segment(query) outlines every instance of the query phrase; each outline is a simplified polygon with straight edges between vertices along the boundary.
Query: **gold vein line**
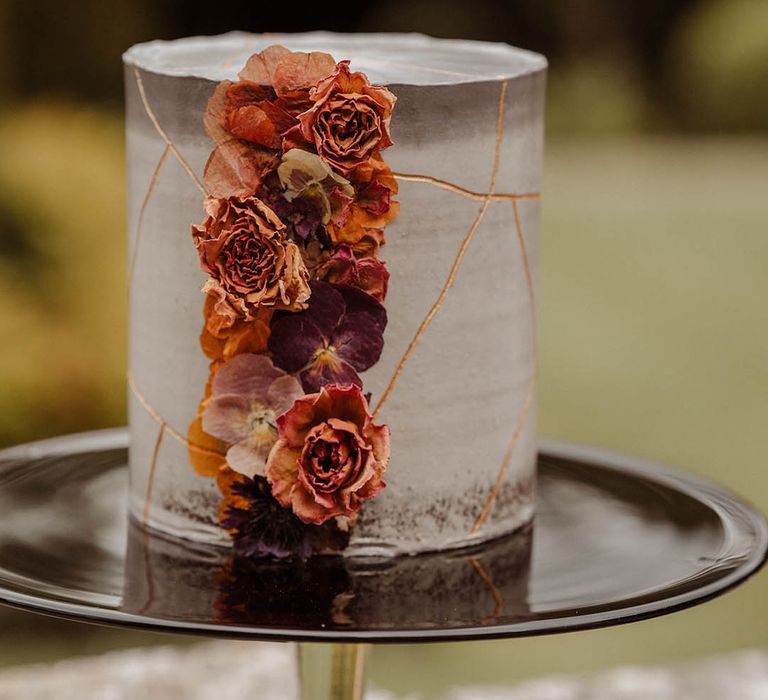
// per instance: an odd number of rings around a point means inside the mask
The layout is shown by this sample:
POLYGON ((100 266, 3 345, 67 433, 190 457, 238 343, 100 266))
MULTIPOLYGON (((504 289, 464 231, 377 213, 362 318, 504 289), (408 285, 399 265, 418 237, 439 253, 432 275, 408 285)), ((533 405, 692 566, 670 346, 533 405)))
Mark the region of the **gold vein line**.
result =
POLYGON ((143 200, 138 219, 136 231, 136 236, 130 263, 128 279, 130 284, 134 273, 141 237, 144 216, 148 205, 157 183, 161 168, 165 162, 170 151, 170 147, 167 143, 154 169, 149 186, 143 200))
POLYGON ((146 112, 158 133, 163 139, 181 166, 193 180, 204 197, 208 195, 205 187, 186 160, 177 149, 175 145, 160 124, 148 101, 142 79, 139 72, 138 68, 134 67, 133 71, 141 99, 146 112))
POLYGON ((159 452, 165 432, 166 428, 165 422, 161 422, 153 451, 145 497, 145 502, 143 512, 143 524, 147 525, 149 517, 149 512, 158 458, 159 452))
POLYGON ((505 455, 494 485, 478 517, 469 532, 470 535, 478 531, 482 526, 489 514, 503 482, 518 440, 525 425, 532 400, 535 383, 534 377, 531 377, 524 405, 518 417, 516 428, 505 455))
MULTIPOLYGON (((490 512, 491 507, 497 496, 504 479, 505 474, 528 412, 535 382, 536 371, 534 369, 534 378, 531 382, 525 404, 515 433, 505 456, 494 486, 478 518, 470 531, 471 535, 480 528, 490 512)), ((512 205, 515 230, 519 245, 522 259, 528 293, 531 318, 532 345, 533 356, 535 363, 537 340, 537 323, 535 309, 535 303, 533 283, 527 250, 520 220, 517 202, 513 200, 512 205)))
POLYGON ((204 455, 217 457, 221 457, 222 453, 196 444, 191 442, 187 439, 177 430, 170 426, 154 408, 145 397, 136 384, 132 375, 128 372, 127 377, 128 384, 131 391, 136 397, 146 411, 155 421, 164 426, 163 429, 173 438, 187 447, 191 450, 204 455))
POLYGON ((505 108, 505 99, 507 88, 507 81, 503 81, 501 86, 497 119, 495 149, 489 191, 483 198, 483 203, 472 225, 463 240, 441 290, 437 298, 422 321, 400 360, 373 413, 375 418, 391 394, 406 364, 440 308, 455 280, 456 275, 468 248, 487 210, 496 182, 500 160, 501 143, 503 136, 503 120, 505 108))
POLYGON ((489 590, 494 601, 495 606, 493 614, 489 617, 483 619, 480 623, 487 624, 492 623, 500 616, 503 611, 503 600, 499 591, 495 584, 480 560, 473 556, 469 558, 469 561, 489 590))
POLYGON ((453 183, 427 175, 403 173, 393 173, 394 177, 401 181, 405 181, 426 183, 456 193, 474 200, 481 201, 488 199, 492 201, 509 201, 534 200, 540 199, 540 192, 514 193, 482 193, 473 191, 459 186, 453 183))

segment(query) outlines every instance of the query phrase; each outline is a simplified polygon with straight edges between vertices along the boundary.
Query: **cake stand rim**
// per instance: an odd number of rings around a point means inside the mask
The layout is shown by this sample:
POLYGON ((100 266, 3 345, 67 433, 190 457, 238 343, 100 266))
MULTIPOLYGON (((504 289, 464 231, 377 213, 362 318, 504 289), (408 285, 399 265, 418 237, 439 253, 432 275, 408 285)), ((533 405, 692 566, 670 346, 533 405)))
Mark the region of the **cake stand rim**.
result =
MULTIPOLYGON (((543 438, 538 441, 540 454, 610 469, 615 472, 645 477, 694 499, 714 511, 722 521, 726 518, 754 541, 740 565, 719 578, 693 589, 646 603, 632 605, 619 609, 506 623, 460 627, 377 630, 334 630, 269 627, 195 622, 137 614, 86 602, 75 602, 45 596, 42 591, 34 595, 7 588, 0 581, 0 603, 14 608, 85 623, 197 636, 272 641, 355 643, 413 643, 465 641, 526 637, 602 628, 658 617, 706 602, 731 590, 756 574, 768 560, 768 523, 760 510, 747 500, 712 480, 657 461, 607 449, 556 439, 543 438), (729 517, 724 511, 723 502, 735 508, 739 517, 729 517)), ((129 436, 126 428, 109 428, 54 437, 0 449, 0 460, 18 460, 81 453, 85 445, 91 451, 128 448, 129 436)))

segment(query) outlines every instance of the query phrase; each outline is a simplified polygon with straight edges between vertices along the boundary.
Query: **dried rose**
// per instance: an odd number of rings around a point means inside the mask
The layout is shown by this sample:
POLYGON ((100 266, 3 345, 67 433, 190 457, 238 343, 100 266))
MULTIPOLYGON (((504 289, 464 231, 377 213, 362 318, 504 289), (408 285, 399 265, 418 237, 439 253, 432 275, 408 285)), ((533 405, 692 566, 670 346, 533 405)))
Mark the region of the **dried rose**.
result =
POLYGON ((305 523, 320 524, 339 516, 354 518, 363 502, 375 496, 384 488, 383 473, 387 466, 390 452, 388 427, 375 425, 372 420, 367 402, 356 385, 327 385, 317 393, 298 399, 291 408, 277 419, 279 437, 267 459, 266 474, 274 496, 284 507, 289 508, 305 523))
POLYGON ((358 373, 369 368, 379 360, 383 346, 383 334, 387 320, 385 308, 370 295, 358 289, 346 285, 312 281, 310 285, 312 291, 307 309, 297 313, 278 313, 273 317, 268 345, 276 365, 290 373, 298 373, 306 392, 314 392, 328 383, 349 383, 362 386, 358 373))
POLYGON ((202 291, 217 295, 215 309, 218 314, 234 318, 241 317, 251 321, 259 308, 302 309, 309 296, 308 274, 296 245, 286 239, 282 222, 264 203, 254 197, 207 198, 205 208, 208 215, 202 225, 192 227, 193 238, 201 259, 201 268, 211 276, 202 291))
POLYGON ((311 93, 313 105, 298 117, 299 126, 284 134, 288 145, 303 140, 313 145, 319 155, 341 173, 346 174, 372 157, 374 153, 393 144, 388 129, 396 98, 388 89, 371 85, 366 76, 361 72, 350 73, 349 61, 340 61, 334 74, 321 81, 311 93))
POLYGON ((226 455, 227 464, 232 470, 250 477, 263 474, 267 456, 277 437, 276 418, 291 406, 294 400, 303 395, 301 386, 297 379, 276 368, 265 355, 241 354, 224 363, 213 378, 211 399, 207 402, 202 415, 202 428, 208 434, 229 445, 226 455))
POLYGON ((349 245, 341 244, 325 264, 317 272, 318 278, 328 282, 342 284, 359 288, 372 296, 378 301, 383 302, 386 296, 389 278, 389 274, 383 262, 376 255, 357 258, 349 245))

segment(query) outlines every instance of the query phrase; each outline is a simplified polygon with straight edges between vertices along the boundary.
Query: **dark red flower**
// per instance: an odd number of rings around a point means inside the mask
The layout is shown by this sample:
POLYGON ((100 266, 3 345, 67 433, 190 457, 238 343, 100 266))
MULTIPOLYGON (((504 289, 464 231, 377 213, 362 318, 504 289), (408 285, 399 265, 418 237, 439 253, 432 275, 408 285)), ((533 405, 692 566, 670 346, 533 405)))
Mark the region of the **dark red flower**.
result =
POLYGON ((357 258, 351 246, 342 243, 336 250, 333 255, 317 272, 319 278, 329 282, 343 284, 361 289, 382 303, 386 296, 389 278, 389 274, 383 262, 377 256, 373 255, 357 258))
POLYGON ((295 313, 278 313, 273 317, 268 345, 275 365, 290 373, 298 373, 305 391, 315 392, 328 383, 363 385, 357 372, 365 371, 378 361, 383 348, 383 334, 387 321, 386 310, 376 299, 361 290, 342 284, 331 284, 319 281, 310 281, 311 293, 306 310, 295 313))

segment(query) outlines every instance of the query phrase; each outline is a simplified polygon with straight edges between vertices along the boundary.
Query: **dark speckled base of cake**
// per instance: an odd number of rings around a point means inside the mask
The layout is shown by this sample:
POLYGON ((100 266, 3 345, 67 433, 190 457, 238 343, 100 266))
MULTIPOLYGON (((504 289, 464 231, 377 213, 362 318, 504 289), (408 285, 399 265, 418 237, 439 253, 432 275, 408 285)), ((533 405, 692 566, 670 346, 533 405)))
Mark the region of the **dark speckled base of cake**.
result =
POLYGON ((465 548, 509 534, 529 523, 534 516, 536 491, 536 474, 513 481, 508 479, 502 483, 481 526, 475 529, 491 490, 488 485, 478 486, 458 497, 455 493, 442 495, 438 492, 430 494, 429 504, 421 511, 410 508, 383 513, 373 508, 363 508, 353 530, 348 552, 352 556, 401 556, 414 552, 425 553, 465 548), (447 523, 454 523, 459 520, 466 523, 465 535, 449 537, 445 532, 456 533, 447 523))
MULTIPOLYGON (((438 493, 434 494, 428 507, 420 511, 408 510, 387 513, 386 533, 407 533, 409 545, 408 551, 395 539, 383 539, 375 533, 382 531, 382 523, 375 520, 382 514, 363 507, 352 531, 351 542, 343 553, 352 557, 390 557, 470 547, 486 541, 507 535, 524 526, 532 520, 535 508, 536 486, 535 475, 517 481, 507 480, 503 482, 494 500, 487 519, 476 532, 471 532, 473 524, 478 520, 490 490, 487 486, 474 488, 459 499, 453 494, 442 496, 438 493), (439 536, 440 526, 450 518, 455 520, 458 514, 466 524, 466 536, 458 540, 439 536), (422 519, 430 524, 429 536, 422 539, 420 527, 422 519)), ((189 542, 191 547, 211 545, 229 549, 232 542, 217 522, 221 496, 215 489, 188 492, 184 501, 168 498, 163 501, 162 523, 150 519, 149 532, 162 536, 189 542)), ((140 512, 138 504, 134 504, 134 517, 140 512)))

